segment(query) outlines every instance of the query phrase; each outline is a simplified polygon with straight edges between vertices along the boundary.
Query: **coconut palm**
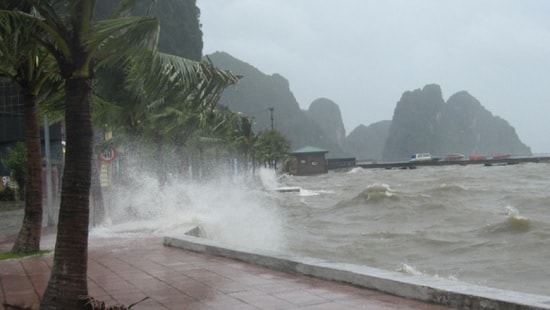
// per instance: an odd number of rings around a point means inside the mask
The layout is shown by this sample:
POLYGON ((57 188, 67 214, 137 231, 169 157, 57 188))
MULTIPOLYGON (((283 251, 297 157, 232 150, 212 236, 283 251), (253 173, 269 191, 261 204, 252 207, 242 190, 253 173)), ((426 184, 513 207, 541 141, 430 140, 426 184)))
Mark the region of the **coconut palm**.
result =
POLYGON ((111 19, 93 22, 94 0, 64 0, 50 1, 28 0, 37 14, 31 15, 20 12, 2 12, 1 20, 8 15, 20 26, 31 20, 41 31, 36 31, 33 39, 46 48, 56 60, 60 74, 65 82, 65 119, 67 138, 67 143, 56 244, 51 276, 41 303, 41 309, 74 309, 79 307, 81 296, 87 296, 87 258, 90 180, 92 147, 91 98, 91 84, 96 68, 108 61, 123 58, 128 54, 129 46, 141 48, 149 47, 158 33, 158 24, 155 19, 140 17, 119 18, 125 7, 133 1, 121 1, 121 5, 111 19))
MULTIPOLYGON (((39 251, 40 247, 42 220, 42 182, 41 173, 42 169, 40 132, 37 102, 42 99, 46 93, 58 90, 58 85, 47 84, 57 72, 54 60, 48 52, 30 39, 36 30, 35 24, 28 20, 22 28, 11 18, 0 19, 0 76, 4 76, 16 84, 23 97, 23 103, 25 130, 26 159, 27 165, 25 183, 19 186, 24 189, 25 211, 21 228, 12 248, 13 253, 29 253, 39 251)), ((3 3, 2 9, 13 10, 18 9, 30 12, 30 6, 19 1, 3 3)))
MULTIPOLYGON (((64 107, 67 138, 67 143, 57 238, 51 277, 42 300, 41 309, 60 308, 70 309, 79 307, 79 299, 88 294, 86 277, 89 210, 90 171, 92 148, 91 98, 92 82, 96 69, 107 63, 119 63, 125 59, 134 59, 137 50, 149 52, 148 61, 135 61, 133 68, 145 66, 163 77, 157 80, 145 80, 139 76, 134 76, 131 84, 146 91, 153 87, 160 95, 164 94, 160 88, 154 88, 152 81, 163 87, 168 83, 195 85, 186 89, 187 96, 177 95, 183 98, 193 98, 191 106, 199 109, 209 105, 219 99, 219 90, 227 85, 219 82, 230 76, 204 63, 188 67, 183 63, 167 57, 155 57, 154 49, 156 36, 158 32, 158 24, 155 19, 143 17, 120 17, 127 7, 136 1, 123 0, 110 19, 94 22, 93 18, 94 0, 75 0, 51 1, 27 0, 33 7, 33 14, 10 11, 0 11, 0 20, 9 20, 19 27, 23 27, 29 22, 34 23, 39 31, 34 31, 32 39, 42 46, 55 58, 60 74, 64 78, 65 103, 64 107)), ((160 96, 149 103, 148 107, 152 108, 166 100, 166 96, 160 96)))
POLYGON ((258 139, 254 147, 256 153, 258 157, 262 160, 264 164, 270 168, 277 169, 277 162, 286 158, 290 152, 290 144, 286 138, 282 134, 275 130, 268 130, 262 132, 258 135, 258 139))
MULTIPOLYGON (((208 61, 197 62, 176 56, 162 53, 154 53, 145 58, 141 57, 135 61, 128 61, 123 73, 120 69, 110 69, 99 74, 110 75, 109 83, 104 83, 108 79, 100 81, 97 86, 99 96, 98 107, 94 112, 94 120, 99 124, 105 124, 118 133, 127 137, 126 146, 128 153, 137 153, 137 138, 146 139, 156 145, 156 152, 155 157, 157 162, 161 161, 166 150, 165 145, 170 143, 176 146, 176 152, 180 152, 191 135, 199 126, 198 115, 212 110, 216 104, 222 91, 230 84, 236 83, 239 78, 230 72, 217 69, 208 61)), ((161 168, 158 173, 163 173, 161 168)))
POLYGON ((252 122, 250 118, 246 116, 242 115, 237 115, 234 124, 234 144, 238 151, 242 156, 242 167, 247 170, 249 163, 252 162, 252 166, 253 172, 255 169, 255 164, 254 159, 250 157, 253 156, 253 147, 259 137, 253 132, 252 127, 252 122))

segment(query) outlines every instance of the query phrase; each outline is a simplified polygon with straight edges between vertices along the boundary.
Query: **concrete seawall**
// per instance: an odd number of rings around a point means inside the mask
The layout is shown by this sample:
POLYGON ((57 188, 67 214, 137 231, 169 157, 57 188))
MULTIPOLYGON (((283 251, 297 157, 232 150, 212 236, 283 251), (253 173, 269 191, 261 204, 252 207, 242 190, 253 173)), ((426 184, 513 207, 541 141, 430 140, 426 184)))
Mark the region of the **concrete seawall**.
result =
POLYGON ((397 162, 365 163, 357 162, 356 167, 367 169, 379 168, 386 169, 414 169, 421 166, 430 166, 467 165, 483 165, 487 166, 498 165, 511 165, 523 163, 550 163, 550 156, 529 156, 527 157, 516 157, 491 159, 471 160, 443 160, 423 161, 409 162, 411 161, 397 162))
POLYGON ((301 274, 331 281, 341 282, 360 287, 377 290, 392 295, 464 309, 492 309, 497 310, 507 309, 521 310, 550 309, 550 296, 537 295, 473 285, 461 282, 422 276, 410 275, 363 266, 329 262, 319 259, 286 255, 278 253, 245 249, 231 249, 215 241, 201 238, 199 227, 188 227, 170 236, 164 237, 164 245, 207 254, 220 256, 234 259, 284 272, 301 274))

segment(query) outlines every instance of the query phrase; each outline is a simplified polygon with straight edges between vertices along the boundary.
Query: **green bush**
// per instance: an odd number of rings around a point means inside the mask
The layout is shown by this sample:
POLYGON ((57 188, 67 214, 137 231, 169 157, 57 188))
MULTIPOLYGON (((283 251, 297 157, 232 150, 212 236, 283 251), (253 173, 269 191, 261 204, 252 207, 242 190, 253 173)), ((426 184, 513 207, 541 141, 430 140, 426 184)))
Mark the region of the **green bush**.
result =
POLYGON ((15 146, 8 149, 7 155, 7 159, 3 160, 4 165, 10 172, 11 178, 17 183, 20 193, 24 193, 25 179, 27 170, 26 147, 24 142, 17 142, 15 146))

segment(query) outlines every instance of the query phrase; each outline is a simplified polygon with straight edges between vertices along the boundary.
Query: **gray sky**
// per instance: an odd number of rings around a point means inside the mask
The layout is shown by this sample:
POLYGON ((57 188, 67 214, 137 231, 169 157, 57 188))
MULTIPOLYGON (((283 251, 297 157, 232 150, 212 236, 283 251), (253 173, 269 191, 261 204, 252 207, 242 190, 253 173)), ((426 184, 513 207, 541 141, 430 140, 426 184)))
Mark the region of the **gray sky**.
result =
POLYGON ((205 55, 222 50, 268 74, 278 73, 289 80, 290 88, 302 109, 307 109, 313 100, 324 96, 340 106, 347 134, 360 124, 368 125, 374 122, 391 119, 396 104, 403 92, 420 88, 427 84, 435 83, 441 86, 445 100, 458 91, 466 90, 495 115, 503 118, 515 127, 520 139, 536 153, 550 152, 550 1, 544 0, 347 0, 333 1, 311 0, 196 0, 200 9, 205 55))

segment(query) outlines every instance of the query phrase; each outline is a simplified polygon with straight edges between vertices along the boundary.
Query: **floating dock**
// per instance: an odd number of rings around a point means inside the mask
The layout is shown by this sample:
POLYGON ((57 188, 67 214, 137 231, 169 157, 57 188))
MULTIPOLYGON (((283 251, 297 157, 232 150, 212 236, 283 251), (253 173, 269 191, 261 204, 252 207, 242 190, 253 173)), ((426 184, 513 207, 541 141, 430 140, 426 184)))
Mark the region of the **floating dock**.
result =
POLYGON ((277 187, 279 188, 275 188, 274 191, 279 192, 300 192, 300 187, 277 187))

